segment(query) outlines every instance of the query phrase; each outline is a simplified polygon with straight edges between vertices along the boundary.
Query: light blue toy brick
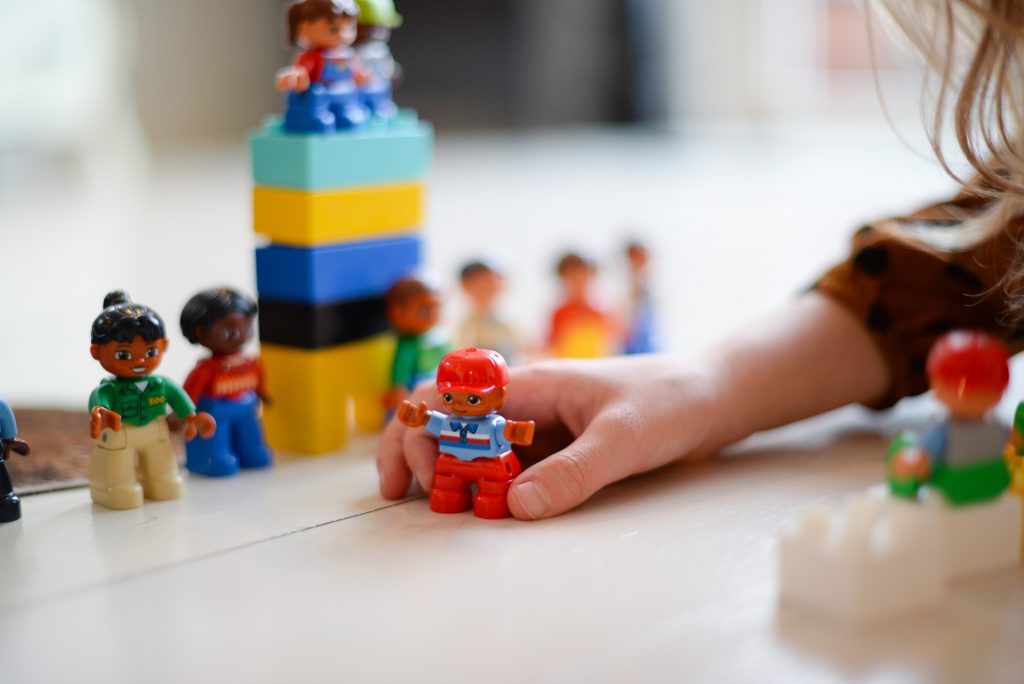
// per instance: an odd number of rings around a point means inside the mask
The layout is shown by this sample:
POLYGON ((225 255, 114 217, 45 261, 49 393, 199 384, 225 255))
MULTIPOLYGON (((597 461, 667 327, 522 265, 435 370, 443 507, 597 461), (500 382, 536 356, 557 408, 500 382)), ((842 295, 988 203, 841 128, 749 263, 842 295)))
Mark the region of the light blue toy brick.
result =
POLYGON ((396 280, 417 270, 422 262, 422 239, 418 236, 404 236, 399 238, 342 243, 309 248, 273 244, 256 250, 257 289, 261 298, 265 298, 310 304, 323 304, 352 299, 383 296, 396 280))
POLYGON ((433 147, 433 127, 428 123, 420 121, 412 110, 404 110, 390 122, 374 120, 366 129, 328 134, 296 134, 283 132, 280 117, 270 117, 263 129, 251 135, 253 177, 256 185, 283 188, 317 190, 414 181, 424 178, 431 164, 433 147))

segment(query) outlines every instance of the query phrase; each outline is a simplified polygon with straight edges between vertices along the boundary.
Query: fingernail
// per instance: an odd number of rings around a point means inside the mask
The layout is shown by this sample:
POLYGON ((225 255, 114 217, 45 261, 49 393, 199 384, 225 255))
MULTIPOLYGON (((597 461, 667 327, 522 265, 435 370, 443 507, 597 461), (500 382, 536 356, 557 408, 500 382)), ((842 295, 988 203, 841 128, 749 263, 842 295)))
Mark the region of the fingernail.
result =
POLYGON ((514 488, 513 492, 522 507, 530 518, 537 519, 543 517, 551 509, 551 499, 545 487, 539 483, 533 482, 528 482, 514 488))

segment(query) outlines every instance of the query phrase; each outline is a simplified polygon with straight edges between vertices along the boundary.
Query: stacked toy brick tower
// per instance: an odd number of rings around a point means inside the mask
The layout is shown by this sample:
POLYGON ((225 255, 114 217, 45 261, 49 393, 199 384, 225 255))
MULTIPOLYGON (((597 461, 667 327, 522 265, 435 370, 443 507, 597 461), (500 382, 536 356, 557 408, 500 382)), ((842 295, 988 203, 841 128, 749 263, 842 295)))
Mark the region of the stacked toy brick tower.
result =
POLYGON ((368 128, 323 135, 300 135, 282 132, 280 119, 272 119, 251 138, 254 191, 254 229, 272 242, 256 250, 260 338, 271 403, 265 406, 264 419, 268 443, 278 450, 320 455, 345 446, 353 424, 364 430, 380 429, 383 418, 382 398, 388 389, 394 341, 389 333, 383 296, 395 280, 417 269, 421 262, 422 242, 419 230, 424 216, 425 178, 432 158, 433 129, 406 110, 390 121, 373 121, 368 128))

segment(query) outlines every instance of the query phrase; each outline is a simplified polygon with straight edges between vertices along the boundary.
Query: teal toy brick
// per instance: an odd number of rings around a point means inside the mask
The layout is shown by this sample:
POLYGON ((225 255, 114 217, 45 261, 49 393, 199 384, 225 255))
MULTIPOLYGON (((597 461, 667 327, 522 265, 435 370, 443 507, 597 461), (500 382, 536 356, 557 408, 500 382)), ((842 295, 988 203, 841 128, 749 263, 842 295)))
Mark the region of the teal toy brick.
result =
POLYGON ((427 172, 432 161, 433 129, 431 125, 418 119, 413 111, 404 110, 401 114, 390 121, 375 121, 364 129, 325 135, 302 135, 286 133, 282 129, 280 117, 270 117, 263 129, 252 134, 251 141, 253 177, 256 185, 283 188, 317 190, 414 181, 422 178, 427 172))

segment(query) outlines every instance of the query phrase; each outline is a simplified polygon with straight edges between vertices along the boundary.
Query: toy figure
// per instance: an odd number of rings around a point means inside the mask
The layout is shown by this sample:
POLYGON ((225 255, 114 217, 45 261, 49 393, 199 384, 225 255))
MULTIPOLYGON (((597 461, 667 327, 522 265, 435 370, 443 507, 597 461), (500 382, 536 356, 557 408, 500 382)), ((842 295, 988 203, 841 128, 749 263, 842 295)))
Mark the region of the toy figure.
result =
POLYGON ((565 292, 565 299, 552 315, 548 342, 553 356, 575 358, 595 358, 609 355, 612 350, 613 324, 607 314, 591 303, 588 291, 596 274, 596 265, 591 259, 579 253, 571 252, 562 256, 557 265, 557 272, 565 292))
POLYGON ((490 263, 477 259, 464 265, 460 273, 460 285, 472 308, 470 315, 462 323, 457 334, 457 342, 460 347, 477 347, 497 350, 507 361, 514 358, 515 332, 509 325, 498 317, 495 310, 495 303, 504 287, 504 276, 490 263))
POLYGON ((212 415, 219 429, 209 440, 194 440, 186 444, 186 466, 189 471, 209 476, 226 476, 235 474, 239 468, 261 468, 271 465, 272 455, 265 442, 259 411, 261 399, 266 402, 263 371, 260 360, 239 353, 253 335, 253 321, 257 311, 257 302, 228 288, 217 288, 202 291, 191 298, 184 307, 180 320, 182 333, 189 342, 206 347, 212 355, 195 366, 184 383, 184 390, 200 410, 212 415))
POLYGON ((353 0, 297 0, 288 9, 289 42, 305 50, 297 57, 294 65, 278 72, 276 82, 279 91, 289 91, 284 123, 285 131, 297 133, 327 133, 361 127, 367 122, 368 112, 360 100, 357 84, 363 77, 351 46, 356 39, 358 10, 353 0))
POLYGON ((507 494, 513 479, 522 471, 511 445, 528 445, 532 443, 535 426, 534 421, 510 421, 497 414, 505 402, 509 377, 508 367, 501 355, 494 351, 469 348, 450 353, 441 361, 437 375, 437 389, 449 413, 431 411, 424 401, 417 406, 405 400, 397 413, 399 420, 410 427, 425 426, 428 432, 438 437, 440 454, 436 462, 434 479, 430 493, 430 510, 442 513, 456 513, 470 510, 471 484, 477 484, 477 492, 471 501, 476 517, 497 519, 508 517, 507 494))
POLYGON ((20 501, 13 490, 13 485, 5 463, 12 453, 27 456, 30 452, 29 444, 23 440, 17 439, 17 426, 14 414, 7 402, 0 398, 0 523, 13 522, 21 518, 20 501))
POLYGON ((386 296, 387 316, 398 337, 392 369, 391 390, 385 398, 385 407, 392 412, 417 383, 434 377, 439 361, 448 350, 448 345, 442 334, 435 328, 440 316, 440 293, 424 280, 414 277, 405 277, 393 283, 386 296))
POLYGON ((360 100, 373 116, 385 119, 391 118, 399 112, 392 98, 393 85, 401 79, 401 68, 394 60, 388 44, 392 30, 401 26, 402 18, 396 11, 392 0, 356 0, 359 10, 359 15, 355 49, 360 64, 365 71, 365 81, 359 88, 360 100))
POLYGON ((97 441, 88 466, 92 501, 108 508, 123 509, 139 507, 144 497, 157 500, 177 499, 183 494, 183 483, 169 436, 166 414, 169 406, 185 424, 185 438, 187 442, 198 434, 205 439, 211 437, 217 428, 214 419, 207 413, 199 412, 183 389, 166 377, 151 374, 158 366, 167 347, 164 323, 158 314, 145 306, 133 303, 126 293, 116 290, 105 297, 102 311, 92 325, 90 353, 113 376, 103 380, 90 396, 91 436, 97 441), (135 452, 139 455, 139 467, 135 465, 135 452))
POLYGON ((947 407, 950 415, 943 423, 934 426, 919 436, 907 432, 896 439, 887 454, 887 474, 892 494, 899 497, 916 498, 920 487, 925 484, 941 492, 951 505, 965 505, 994 500, 1004 492, 1010 483, 1010 476, 1004 456, 1007 429, 985 416, 999 401, 1009 381, 1008 352, 1002 343, 977 332, 953 331, 939 340, 929 353, 926 368, 931 387, 937 399, 947 407))
POLYGON ((627 245, 626 250, 630 276, 630 305, 624 350, 625 354, 638 354, 656 352, 658 348, 655 331, 654 310, 649 289, 649 251, 643 243, 632 241, 627 245))

